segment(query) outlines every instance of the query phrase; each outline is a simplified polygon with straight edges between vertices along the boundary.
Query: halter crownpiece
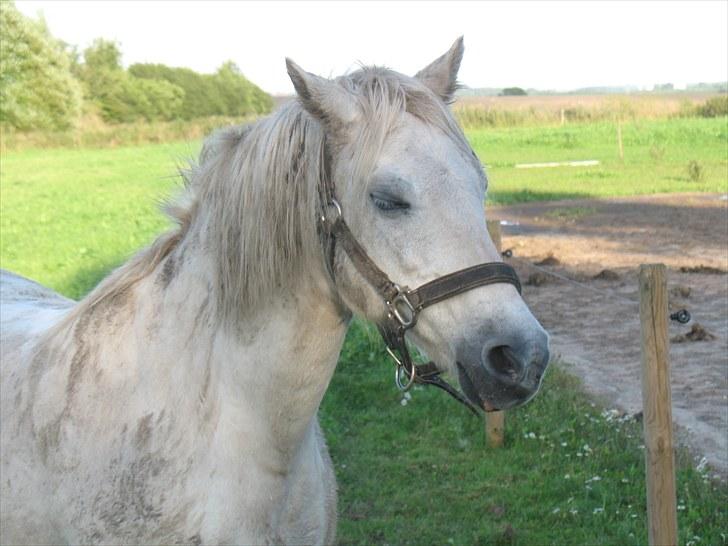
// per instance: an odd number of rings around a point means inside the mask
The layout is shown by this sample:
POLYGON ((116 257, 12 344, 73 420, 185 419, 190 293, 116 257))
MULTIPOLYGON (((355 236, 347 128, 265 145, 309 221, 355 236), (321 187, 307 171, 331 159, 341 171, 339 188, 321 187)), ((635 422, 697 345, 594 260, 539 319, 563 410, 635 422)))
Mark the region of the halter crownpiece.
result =
POLYGON ((511 283, 521 294, 521 284, 515 270, 509 265, 501 262, 483 263, 439 277, 414 289, 398 286, 372 260, 351 232, 343 217, 342 208, 335 198, 333 188, 329 182, 325 188, 326 210, 320 219, 328 237, 328 260, 333 278, 335 245, 339 243, 359 273, 372 285, 382 298, 388 310, 386 317, 377 327, 386 345, 388 352, 396 364, 395 381, 400 390, 406 391, 415 383, 435 386, 444 390, 475 413, 479 408, 448 383, 440 378, 440 369, 432 362, 417 365, 413 362, 405 340, 405 332, 416 325, 419 312, 429 306, 478 287, 499 283, 511 283))

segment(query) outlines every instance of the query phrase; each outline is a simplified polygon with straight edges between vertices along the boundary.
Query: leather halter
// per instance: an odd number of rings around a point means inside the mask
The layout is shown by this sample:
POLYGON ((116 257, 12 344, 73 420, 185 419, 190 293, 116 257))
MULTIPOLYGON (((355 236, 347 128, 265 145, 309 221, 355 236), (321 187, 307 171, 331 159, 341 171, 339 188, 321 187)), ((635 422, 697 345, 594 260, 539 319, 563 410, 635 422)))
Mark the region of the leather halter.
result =
POLYGON ((340 245, 357 270, 381 296, 389 311, 382 322, 377 325, 389 353, 396 363, 395 381, 400 390, 406 391, 414 384, 432 385, 444 390, 475 413, 480 409, 456 389, 440 377, 441 372, 434 362, 414 364, 405 340, 406 331, 414 327, 421 311, 429 306, 478 287, 498 283, 511 283, 521 294, 521 284, 515 271, 510 265, 500 262, 483 263, 439 277, 414 289, 400 286, 394 282, 377 266, 351 232, 343 217, 342 209, 335 197, 334 187, 327 168, 324 180, 324 195, 325 211, 320 220, 323 230, 328 237, 327 249, 330 272, 335 285, 334 266, 335 244, 340 245))

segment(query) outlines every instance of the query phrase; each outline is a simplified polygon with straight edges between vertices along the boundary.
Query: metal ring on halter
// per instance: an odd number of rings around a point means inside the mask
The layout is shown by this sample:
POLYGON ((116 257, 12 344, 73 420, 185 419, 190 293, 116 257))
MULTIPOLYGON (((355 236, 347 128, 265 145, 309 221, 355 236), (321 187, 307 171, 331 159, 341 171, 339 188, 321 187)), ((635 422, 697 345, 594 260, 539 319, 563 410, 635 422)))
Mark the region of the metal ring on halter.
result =
POLYGON ((395 373, 395 381, 397 386, 400 391, 405 392, 409 390, 414 383, 416 379, 416 371, 413 365, 411 372, 407 371, 404 365, 397 365, 395 373), (405 374, 408 376, 406 383, 402 381, 402 375, 405 374))
POLYGON ((413 365, 413 372, 409 375, 406 383, 402 381, 402 372, 407 373, 405 366, 391 348, 385 346, 386 351, 395 362, 395 382, 399 390, 405 392, 412 386, 416 378, 416 374, 413 365))
POLYGON ((340 205, 337 200, 332 198, 327 204, 327 209, 324 213, 324 221, 330 224, 332 224, 337 220, 343 216, 342 209, 340 205), (333 217, 329 215, 329 211, 334 209, 335 213, 333 217))
POLYGON ((394 361, 396 366, 398 367, 402 367, 403 365, 402 363, 395 353, 387 346, 384 347, 386 351, 394 361))

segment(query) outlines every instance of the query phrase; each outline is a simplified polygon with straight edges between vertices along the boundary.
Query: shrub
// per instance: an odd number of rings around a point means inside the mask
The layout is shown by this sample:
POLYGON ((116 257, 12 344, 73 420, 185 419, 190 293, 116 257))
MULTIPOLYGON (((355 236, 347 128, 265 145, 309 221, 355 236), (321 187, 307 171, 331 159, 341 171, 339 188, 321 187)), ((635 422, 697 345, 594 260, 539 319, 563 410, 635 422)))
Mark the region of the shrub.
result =
POLYGON ((687 169, 688 175, 691 181, 698 182, 702 180, 704 176, 704 168, 701 163, 695 160, 691 160, 688 164, 687 169))
POLYGON ((696 114, 702 117, 713 117, 728 116, 728 94, 712 97, 702 104, 697 106, 696 110, 696 114))

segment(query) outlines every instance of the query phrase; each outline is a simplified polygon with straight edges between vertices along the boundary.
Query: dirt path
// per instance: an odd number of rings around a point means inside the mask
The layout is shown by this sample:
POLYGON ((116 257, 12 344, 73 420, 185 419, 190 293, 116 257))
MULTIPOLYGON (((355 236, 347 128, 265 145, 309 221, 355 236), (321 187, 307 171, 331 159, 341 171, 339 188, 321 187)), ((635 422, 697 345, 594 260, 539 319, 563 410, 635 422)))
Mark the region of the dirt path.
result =
MULTIPOLYGON (((687 308, 694 318, 689 325, 670 323, 670 337, 685 336, 696 322, 714 339, 670 343, 673 418, 678 427, 678 437, 725 478, 728 474, 728 272, 728 195, 704 194, 673 194, 622 198, 541 203, 488 208, 488 216, 503 221, 503 248, 512 248, 516 257, 538 263, 545 260, 543 268, 574 278, 602 291, 638 301, 638 268, 641 263, 661 262, 667 265, 671 309, 687 308)), ((549 277, 513 260, 525 284, 523 296, 552 336, 552 351, 566 362, 569 369, 583 380, 587 389, 608 403, 632 414, 641 410, 639 307, 549 277)))

